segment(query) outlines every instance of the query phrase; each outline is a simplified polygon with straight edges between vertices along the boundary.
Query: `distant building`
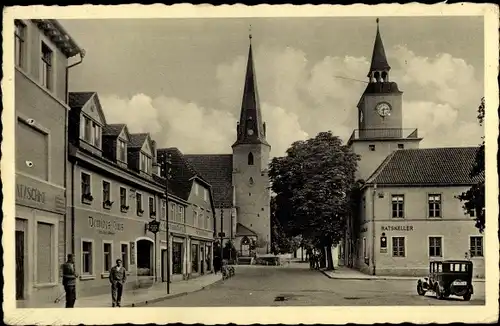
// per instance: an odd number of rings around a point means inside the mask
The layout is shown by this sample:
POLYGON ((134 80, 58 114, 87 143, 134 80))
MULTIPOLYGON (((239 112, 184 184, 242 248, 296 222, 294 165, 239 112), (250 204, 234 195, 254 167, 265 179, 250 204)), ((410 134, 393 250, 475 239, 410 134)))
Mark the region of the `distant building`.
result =
POLYGON ((344 241, 340 244, 339 256, 342 264, 376 275, 421 275, 427 272, 429 259, 463 259, 466 255, 475 261, 475 275, 484 275, 483 238, 475 227, 473 218, 465 214, 461 203, 456 197, 477 181, 469 177, 477 147, 419 149, 420 138, 416 129, 402 129, 402 93, 395 82, 389 80, 389 68, 378 25, 370 69, 368 74, 369 82, 358 104, 359 114, 358 129, 354 131, 348 143, 353 151, 361 156, 357 177, 364 181, 359 211, 353 213, 348 221, 344 241))
POLYGON ((66 186, 65 173, 67 148, 66 139, 67 116, 69 108, 66 103, 67 87, 68 59, 77 56, 83 57, 84 53, 74 40, 55 19, 34 19, 32 20, 15 20, 15 104, 16 126, 15 132, 16 196, 15 243, 16 298, 20 307, 31 302, 47 302, 55 299, 61 292, 61 279, 59 275, 59 266, 64 262, 67 250, 65 246, 66 226, 66 186))
POLYGON ((233 241, 240 257, 249 257, 255 254, 268 254, 271 248, 270 201, 270 183, 268 173, 271 147, 266 139, 266 125, 263 121, 257 87, 252 48, 250 43, 240 119, 237 125, 237 138, 232 147, 232 154, 184 155, 189 161, 213 187, 217 218, 217 234, 218 238, 222 229, 224 239, 233 241), (221 229, 221 219, 223 224, 221 229))
MULTIPOLYGON (((125 124, 107 124, 97 93, 93 92, 71 92, 69 98, 71 108, 68 131, 69 135, 68 188, 68 214, 71 219, 71 250, 75 255, 80 279, 78 292, 83 296, 109 292, 109 270, 120 257, 129 274, 126 287, 133 288, 167 280, 167 248, 173 248, 170 253, 172 281, 198 275, 210 271, 205 266, 197 268, 186 262, 193 257, 206 256, 206 247, 183 251, 180 257, 176 250, 176 238, 170 238, 174 246, 167 246, 166 225, 165 179, 161 177, 156 144, 147 133, 131 134, 125 124), (150 231, 148 226, 151 221, 159 222, 159 233, 150 231)), ((192 222, 185 216, 191 209, 191 199, 178 189, 184 185, 181 172, 174 167, 169 184, 169 223, 171 233, 187 237, 192 222)), ((213 242, 213 232, 208 224, 206 231, 200 236, 208 243, 213 242)), ((210 208, 211 201, 207 201, 210 208)))

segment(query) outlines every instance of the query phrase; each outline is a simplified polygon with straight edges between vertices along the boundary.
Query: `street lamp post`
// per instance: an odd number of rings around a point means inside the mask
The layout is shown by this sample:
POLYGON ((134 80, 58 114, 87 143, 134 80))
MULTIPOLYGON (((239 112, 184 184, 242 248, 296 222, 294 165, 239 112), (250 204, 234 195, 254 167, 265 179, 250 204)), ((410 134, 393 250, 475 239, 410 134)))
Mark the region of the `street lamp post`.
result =
POLYGON ((223 240, 224 236, 223 225, 223 220, 224 216, 223 212, 223 208, 222 204, 220 208, 221 220, 220 234, 221 244, 221 252, 220 250, 221 258, 221 263, 223 259, 223 240))
POLYGON ((169 238, 170 240, 169 227, 169 209, 168 194, 170 174, 171 154, 169 153, 163 157, 163 169, 165 176, 166 181, 165 186, 165 194, 166 212, 165 217, 166 215, 166 232, 167 254, 167 263, 166 261, 167 269, 167 294, 170 294, 170 285, 171 281, 170 276, 170 268, 171 270, 170 261, 170 245, 169 238))

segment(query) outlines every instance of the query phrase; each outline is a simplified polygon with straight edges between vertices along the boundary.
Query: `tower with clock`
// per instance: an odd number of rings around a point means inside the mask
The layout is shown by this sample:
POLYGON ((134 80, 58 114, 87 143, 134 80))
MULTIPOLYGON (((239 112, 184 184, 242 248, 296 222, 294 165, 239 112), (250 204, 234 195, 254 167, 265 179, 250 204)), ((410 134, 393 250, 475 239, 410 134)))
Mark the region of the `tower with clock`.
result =
POLYGON ((377 19, 377 29, 370 68, 367 76, 369 80, 367 86, 358 103, 358 129, 354 131, 349 141, 353 151, 361 156, 361 160, 358 164, 358 178, 366 180, 390 153, 395 150, 413 148, 418 148, 421 139, 417 134, 417 129, 403 129, 403 105, 402 100, 403 92, 399 90, 397 83, 390 79, 390 66, 387 59, 379 28, 379 19, 377 19))
POLYGON ((255 245, 257 253, 267 253, 270 249, 271 234, 270 215, 270 183, 268 175, 268 169, 271 147, 266 139, 266 125, 262 118, 253 59, 251 35, 241 110, 240 119, 237 125, 237 137, 235 142, 232 146, 233 154, 233 170, 232 181, 234 192, 234 197, 237 208, 237 218, 239 223, 256 234, 255 245))

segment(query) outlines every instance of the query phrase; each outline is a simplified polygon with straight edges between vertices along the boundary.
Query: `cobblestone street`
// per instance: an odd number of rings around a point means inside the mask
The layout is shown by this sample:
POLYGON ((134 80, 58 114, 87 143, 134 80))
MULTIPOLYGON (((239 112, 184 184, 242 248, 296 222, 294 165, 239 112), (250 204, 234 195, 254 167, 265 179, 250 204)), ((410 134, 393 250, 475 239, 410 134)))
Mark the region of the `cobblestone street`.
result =
POLYGON ((373 280, 331 279, 319 272, 309 270, 307 264, 292 263, 288 266, 279 267, 249 266, 236 266, 236 276, 204 290, 183 296, 162 301, 148 306, 167 307, 249 306, 341 306, 360 305, 364 306, 377 305, 391 306, 463 305, 485 305, 485 282, 474 282, 475 293, 469 302, 465 302, 462 298, 452 297, 446 300, 438 300, 430 293, 423 297, 419 296, 416 292, 416 284, 414 280, 373 280), (284 301, 276 301, 278 297, 283 297, 284 301))

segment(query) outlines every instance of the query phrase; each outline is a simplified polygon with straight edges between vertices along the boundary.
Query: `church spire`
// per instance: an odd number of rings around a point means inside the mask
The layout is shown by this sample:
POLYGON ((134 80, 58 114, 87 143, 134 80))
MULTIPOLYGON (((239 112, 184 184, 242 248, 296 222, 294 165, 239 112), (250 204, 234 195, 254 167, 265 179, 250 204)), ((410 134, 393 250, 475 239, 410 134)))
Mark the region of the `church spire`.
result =
POLYGON ((248 57, 242 103, 240 117, 237 127, 237 139, 233 146, 240 144, 268 144, 266 140, 266 127, 262 119, 260 104, 257 86, 256 77, 253 59, 252 42, 252 35, 250 30, 249 35, 249 48, 248 57))
POLYGON ((388 63, 386 56, 384 47, 380 33, 379 24, 379 18, 376 19, 377 25, 377 29, 375 41, 373 51, 371 63, 370 70, 367 76, 370 78, 370 82, 388 81, 388 74, 391 68, 388 63))

